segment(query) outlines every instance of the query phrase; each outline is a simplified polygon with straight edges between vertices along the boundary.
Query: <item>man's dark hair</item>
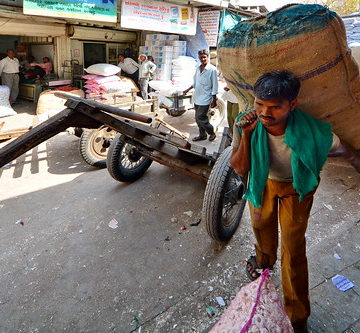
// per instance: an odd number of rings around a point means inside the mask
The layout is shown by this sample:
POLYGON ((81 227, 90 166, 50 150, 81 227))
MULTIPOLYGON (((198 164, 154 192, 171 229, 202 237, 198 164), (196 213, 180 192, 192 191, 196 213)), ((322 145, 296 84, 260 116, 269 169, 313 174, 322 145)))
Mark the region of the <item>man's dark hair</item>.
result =
POLYGON ((284 101, 285 100, 291 101, 297 98, 301 85, 299 79, 292 73, 288 71, 282 70, 283 71, 278 70, 274 71, 268 72, 259 77, 254 86, 254 93, 257 98, 264 100, 268 100, 272 99, 284 101))
POLYGON ((118 59, 120 56, 126 58, 124 54, 120 53, 119 55, 118 53, 118 59))
POLYGON ((199 56, 205 54, 207 56, 209 56, 209 51, 206 49, 201 49, 203 50, 199 50, 198 53, 199 56))

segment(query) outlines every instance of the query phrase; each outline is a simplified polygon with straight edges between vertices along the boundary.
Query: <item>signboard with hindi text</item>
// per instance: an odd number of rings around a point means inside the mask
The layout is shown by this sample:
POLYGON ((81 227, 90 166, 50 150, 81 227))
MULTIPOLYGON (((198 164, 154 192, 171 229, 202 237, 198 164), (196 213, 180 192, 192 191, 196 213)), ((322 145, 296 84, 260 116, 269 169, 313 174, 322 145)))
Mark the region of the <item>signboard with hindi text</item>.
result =
POLYGON ((44 16, 64 18, 71 18, 81 20, 109 22, 117 23, 117 0, 23 0, 23 10, 24 14, 44 16))
POLYGON ((205 36, 205 38, 210 48, 211 47, 215 47, 217 46, 219 27, 220 17, 220 13, 219 9, 214 11, 203 11, 199 12, 198 20, 202 30, 205 36))
POLYGON ((136 0, 122 0, 121 17, 121 28, 130 28, 140 30, 144 30, 191 35, 195 35, 196 29, 198 9, 193 7, 183 6, 158 1, 136 0))

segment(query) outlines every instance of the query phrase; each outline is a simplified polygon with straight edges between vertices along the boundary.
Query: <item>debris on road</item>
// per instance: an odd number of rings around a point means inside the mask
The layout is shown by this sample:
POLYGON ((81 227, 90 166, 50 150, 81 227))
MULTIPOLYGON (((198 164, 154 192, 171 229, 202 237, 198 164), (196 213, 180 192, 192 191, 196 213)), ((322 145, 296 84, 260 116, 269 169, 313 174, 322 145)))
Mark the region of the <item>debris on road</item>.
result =
POLYGON ((199 219, 195 222, 190 224, 190 226, 197 226, 201 223, 201 219, 199 219))
POLYGON ((183 230, 187 230, 187 227, 185 226, 183 226, 179 229, 183 230))
POLYGON ((163 240, 168 241, 172 240, 171 239, 170 236, 168 236, 163 240))
POLYGON ((114 218, 112 219, 111 220, 108 225, 110 228, 114 229, 118 228, 118 221, 114 218))
POLYGON ((172 217, 171 220, 172 223, 177 223, 178 221, 176 217, 172 217))
POLYGON ((21 220, 17 220, 15 223, 15 224, 24 226, 25 223, 20 219, 21 220))
POLYGON ((333 211, 333 207, 329 204, 324 204, 326 203, 322 204, 328 209, 331 211, 333 211))
POLYGON ((217 297, 215 298, 218 304, 222 307, 226 305, 226 304, 223 298, 221 297, 217 297))
POLYGON ((212 308, 214 307, 207 306, 206 309, 206 311, 209 317, 214 317, 217 313, 216 309, 212 308))
POLYGON ((336 275, 332 278, 332 282, 339 290, 344 292, 348 290, 353 288, 355 286, 349 279, 344 276, 340 275, 336 275))
POLYGON ((334 253, 333 257, 338 260, 341 260, 341 256, 339 254, 335 253, 334 253))
POLYGON ((182 214, 189 216, 190 217, 194 216, 193 215, 193 211, 187 211, 182 214))

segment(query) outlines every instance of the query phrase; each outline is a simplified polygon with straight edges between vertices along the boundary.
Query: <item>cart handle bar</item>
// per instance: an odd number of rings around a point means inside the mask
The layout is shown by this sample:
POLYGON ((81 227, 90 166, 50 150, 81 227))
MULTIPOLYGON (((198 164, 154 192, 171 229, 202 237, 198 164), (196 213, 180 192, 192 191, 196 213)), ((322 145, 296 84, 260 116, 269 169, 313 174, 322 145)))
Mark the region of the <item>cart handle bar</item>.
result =
POLYGON ((106 105, 102 103, 96 101, 90 100, 85 99, 68 94, 59 92, 56 92, 55 95, 56 96, 60 98, 72 100, 74 101, 83 103, 94 108, 102 110, 111 114, 117 115, 126 118, 145 123, 150 123, 154 120, 150 117, 149 117, 133 112, 115 107, 114 106, 106 105))

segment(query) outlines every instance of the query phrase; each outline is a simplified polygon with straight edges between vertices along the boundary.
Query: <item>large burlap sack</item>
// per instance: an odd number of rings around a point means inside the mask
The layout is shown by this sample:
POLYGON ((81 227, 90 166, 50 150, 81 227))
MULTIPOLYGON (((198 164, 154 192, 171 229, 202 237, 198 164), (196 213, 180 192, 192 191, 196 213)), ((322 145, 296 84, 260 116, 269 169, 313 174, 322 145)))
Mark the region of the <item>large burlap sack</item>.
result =
MULTIPOLYGON (((66 107, 65 105, 66 99, 65 99, 55 96, 55 93, 60 91, 52 90, 46 90, 40 94, 36 110, 36 114, 39 115, 47 113, 53 115, 65 109, 66 107)), ((79 89, 75 89, 71 91, 66 91, 66 94, 73 95, 73 96, 83 98, 84 96, 84 92, 79 89)))
POLYGON ((210 331, 209 333, 256 333, 260 332, 279 333, 294 333, 289 317, 286 314, 280 296, 277 292, 274 284, 269 277, 269 270, 265 270, 258 279, 242 287, 237 295, 223 314, 220 319, 210 331))
POLYGON ((332 123, 334 131, 340 138, 359 150, 360 146, 360 88, 359 69, 347 46, 344 26, 340 17, 335 13, 320 5, 290 5, 258 18, 240 22, 233 28, 225 33, 219 44, 218 51, 220 69, 230 88, 237 96, 240 102, 240 113, 252 106, 253 100, 252 86, 260 75, 266 72, 274 70, 288 70, 296 74, 301 80, 302 85, 299 97, 299 108, 317 118, 332 123))

